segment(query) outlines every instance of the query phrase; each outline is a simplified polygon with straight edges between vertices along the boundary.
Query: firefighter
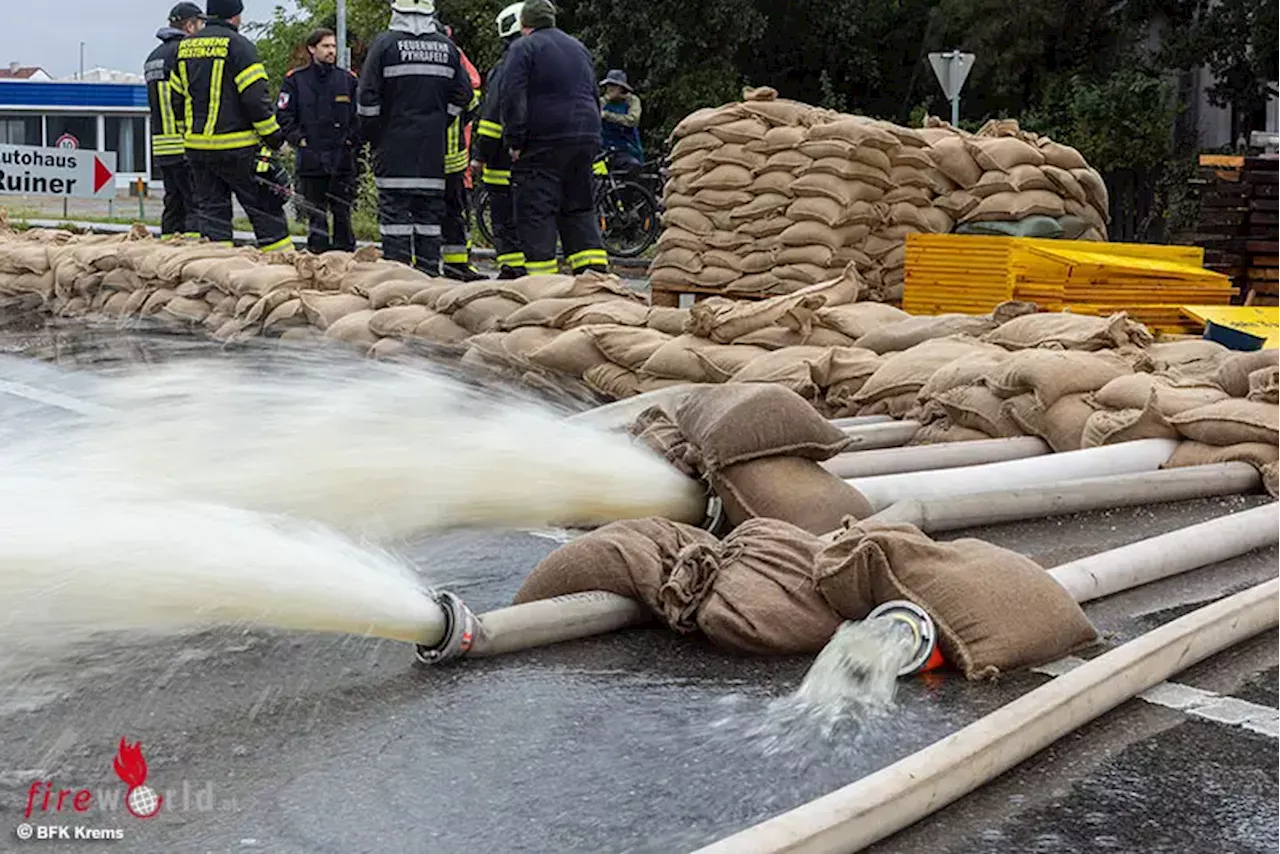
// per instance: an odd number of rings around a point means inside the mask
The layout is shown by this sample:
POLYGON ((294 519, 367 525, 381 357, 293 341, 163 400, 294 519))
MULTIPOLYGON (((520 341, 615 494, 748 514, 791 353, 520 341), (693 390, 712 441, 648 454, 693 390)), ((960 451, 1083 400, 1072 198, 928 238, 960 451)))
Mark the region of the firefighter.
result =
POLYGON ((444 213, 446 132, 453 119, 463 114, 474 93, 456 47, 444 33, 435 16, 435 0, 392 0, 389 30, 379 35, 370 46, 359 82, 357 111, 360 117, 362 137, 370 143, 378 202, 384 257, 413 265, 431 275, 440 275, 440 253, 444 213))
POLYGON ((512 178, 518 234, 529 275, 548 275, 557 272, 556 251, 557 231, 572 271, 607 270, 607 261, 594 208, 593 164, 600 149, 601 122, 592 57, 582 43, 555 27, 555 10, 549 0, 526 0, 521 15, 523 37, 509 48, 503 71, 502 120, 504 138, 513 158, 512 178))
POLYGON ((190 166, 185 156, 182 117, 175 113, 169 78, 175 67, 180 39, 199 31, 203 23, 203 12, 192 2, 180 2, 169 12, 168 25, 157 30, 156 37, 162 41, 145 60, 144 71, 151 117, 153 161, 164 184, 163 210, 161 220, 161 237, 182 234, 189 237, 199 237, 199 229, 190 166))
POLYGON ((184 145, 192 170, 200 222, 200 233, 214 242, 232 243, 232 197, 233 193, 250 218, 259 248, 267 252, 292 247, 284 211, 261 206, 261 188, 256 179, 257 153, 262 144, 276 151, 286 142, 272 108, 267 76, 253 43, 239 33, 243 0, 207 0, 205 28, 179 42, 176 67, 169 80, 175 103, 185 126, 184 145))
POLYGON ((285 137, 296 152, 296 170, 298 190, 308 203, 308 250, 317 254, 331 250, 355 251, 355 239, 350 222, 356 191, 356 159, 360 144, 356 108, 357 81, 354 72, 338 67, 336 38, 332 30, 322 28, 312 31, 306 42, 311 61, 305 66, 287 71, 276 105, 276 113, 285 137), (332 237, 329 228, 329 213, 333 218, 332 237))
POLYGON ((525 275, 525 255, 520 249, 515 223, 511 189, 511 160, 509 152, 502 143, 503 129, 501 122, 501 91, 503 70, 511 44, 521 36, 522 2, 513 4, 502 10, 497 19, 498 34, 504 45, 502 55, 488 74, 477 130, 476 161, 481 166, 481 179, 488 191, 494 243, 499 279, 513 279, 525 275))
MULTIPOLYGON (((446 138, 445 164, 446 182, 442 256, 444 276, 465 282, 487 278, 471 264, 471 244, 468 222, 470 181, 469 160, 471 122, 480 103, 481 96, 479 72, 459 46, 459 57, 472 88, 472 99, 463 115, 457 117, 449 127, 446 138)), ((446 25, 445 32, 452 40, 453 30, 446 25)))

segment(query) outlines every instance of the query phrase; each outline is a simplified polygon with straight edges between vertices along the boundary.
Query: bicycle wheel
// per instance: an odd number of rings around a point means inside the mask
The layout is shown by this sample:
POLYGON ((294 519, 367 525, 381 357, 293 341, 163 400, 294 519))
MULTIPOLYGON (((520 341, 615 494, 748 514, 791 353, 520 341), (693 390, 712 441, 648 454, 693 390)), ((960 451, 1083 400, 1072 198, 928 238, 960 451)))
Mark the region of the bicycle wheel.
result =
POLYGON ((491 205, 491 196, 486 186, 481 182, 472 192, 472 216, 475 229, 485 244, 491 247, 494 245, 491 205))
POLYGON ((610 255, 628 258, 638 256, 648 249, 658 238, 661 226, 657 201, 651 192, 641 185, 631 182, 623 182, 603 190, 598 199, 598 211, 601 221, 603 246, 610 255))

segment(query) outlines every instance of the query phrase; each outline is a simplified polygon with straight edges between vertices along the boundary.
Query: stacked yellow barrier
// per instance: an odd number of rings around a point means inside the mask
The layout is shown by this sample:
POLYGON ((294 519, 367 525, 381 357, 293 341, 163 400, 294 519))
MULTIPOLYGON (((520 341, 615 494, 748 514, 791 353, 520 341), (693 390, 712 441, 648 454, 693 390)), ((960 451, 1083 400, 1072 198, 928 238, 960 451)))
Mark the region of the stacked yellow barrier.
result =
POLYGON ((1179 304, 1226 305, 1235 293, 1227 276, 1203 269, 1203 250, 1198 247, 1148 245, 967 235, 920 235, 907 237, 904 309, 913 314, 986 313, 1003 301, 1014 299, 1037 303, 1043 310, 1068 310, 1082 314, 1109 314, 1121 310, 1160 332, 1197 333, 1199 324, 1179 312, 1179 304))

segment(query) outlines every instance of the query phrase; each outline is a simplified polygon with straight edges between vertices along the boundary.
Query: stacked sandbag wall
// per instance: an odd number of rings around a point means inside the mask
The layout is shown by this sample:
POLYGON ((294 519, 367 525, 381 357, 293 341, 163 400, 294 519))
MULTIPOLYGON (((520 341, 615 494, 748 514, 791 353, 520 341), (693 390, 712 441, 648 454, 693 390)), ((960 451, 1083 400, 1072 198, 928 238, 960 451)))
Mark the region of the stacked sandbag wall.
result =
POLYGON ((664 191, 664 229, 649 273, 655 285, 674 290, 693 287, 737 295, 784 294, 836 276, 847 264, 854 264, 866 288, 865 299, 901 302, 907 234, 940 233, 988 222, 1023 222, 1032 217, 1052 218, 1056 236, 1105 240, 1106 186, 1075 149, 1019 130, 1015 122, 992 122, 973 135, 939 124, 919 130, 779 99, 773 89, 748 90, 743 102, 700 110, 685 118, 674 130, 669 180, 664 191))

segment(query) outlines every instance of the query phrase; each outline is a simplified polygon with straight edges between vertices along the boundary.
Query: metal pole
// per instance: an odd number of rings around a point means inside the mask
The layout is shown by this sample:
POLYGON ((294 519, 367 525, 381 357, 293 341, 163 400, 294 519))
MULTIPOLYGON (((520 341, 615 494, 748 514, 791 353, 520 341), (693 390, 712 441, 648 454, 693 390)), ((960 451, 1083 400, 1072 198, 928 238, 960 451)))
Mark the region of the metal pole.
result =
POLYGON ((347 43, 346 10, 346 0, 337 0, 336 19, 336 35, 338 50, 338 65, 349 69, 350 59, 347 43))
MULTIPOLYGON (((960 95, 958 90, 951 99, 951 123, 953 127, 958 127, 959 117, 960 95)), ((955 80, 958 73, 958 68, 960 64, 960 51, 954 49, 949 56, 949 60, 951 79, 955 80)))
POLYGON ((79 44, 79 70, 78 79, 83 81, 84 77, 84 52, 85 42, 81 41, 79 44))

